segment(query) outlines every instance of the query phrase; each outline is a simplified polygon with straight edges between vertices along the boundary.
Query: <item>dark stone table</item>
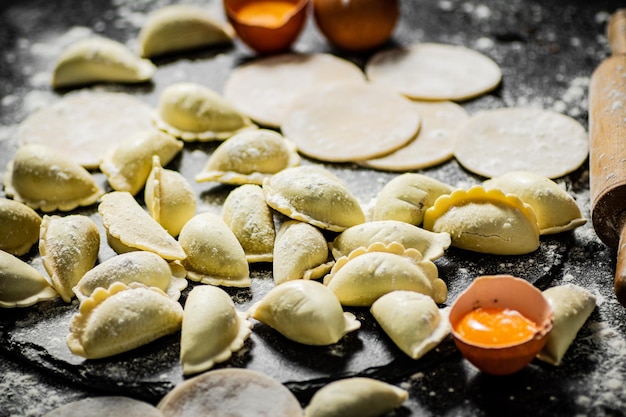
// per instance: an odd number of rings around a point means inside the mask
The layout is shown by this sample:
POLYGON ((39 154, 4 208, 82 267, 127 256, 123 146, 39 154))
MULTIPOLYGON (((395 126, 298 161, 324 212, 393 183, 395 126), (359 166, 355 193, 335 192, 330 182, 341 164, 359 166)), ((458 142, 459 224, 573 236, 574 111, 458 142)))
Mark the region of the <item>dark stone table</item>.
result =
MULTIPOLYGON (((221 366, 243 366, 275 373, 305 404, 316 389, 330 380, 349 375, 368 375, 389 381, 409 390, 410 398, 394 416, 487 416, 520 415, 572 416, 576 415, 615 416, 626 414, 626 353, 625 310, 617 302, 611 289, 615 254, 600 242, 589 223, 572 232, 542 237, 539 251, 525 256, 498 257, 451 249, 436 264, 449 289, 448 306, 476 275, 510 273, 528 279, 541 289, 569 282, 583 286, 597 295, 597 306, 558 368, 536 361, 514 375, 499 378, 482 374, 462 358, 449 338, 420 361, 407 360, 368 320, 367 311, 355 309, 357 316, 367 322, 361 332, 331 349, 316 350, 289 343, 262 327, 254 330, 249 352, 221 366), (315 357, 335 358, 324 364, 315 357)), ((617 1, 459 0, 402 0, 401 19, 389 46, 425 41, 457 44, 475 49, 493 58, 503 69, 503 84, 494 92, 462 104, 470 114, 482 109, 532 105, 565 113, 587 126, 587 93, 591 72, 609 53, 605 32, 607 18, 619 5, 617 1)), ((62 350, 68 317, 78 305, 50 302, 30 308, 0 311, 0 416, 38 416, 70 401, 95 395, 126 394, 154 403, 182 378, 177 362, 177 335, 109 362, 84 363, 62 350)), ((6 0, 0 6, 0 167, 2 171, 15 152, 17 125, 32 112, 59 99, 63 93, 51 90, 48 82, 55 59, 67 43, 91 33, 103 35, 133 46, 146 13, 170 1, 127 0, 81 1, 6 0)), ((238 41, 233 47, 195 53, 156 62, 159 68, 151 84, 130 87, 98 86, 97 90, 129 92, 154 107, 161 90, 170 83, 183 80, 201 83, 220 92, 231 68, 255 56, 238 41)), ((325 165, 343 179, 364 204, 368 204, 387 181, 398 174, 374 171, 351 164, 325 165)), ((311 19, 293 49, 300 52, 327 52, 340 55, 362 66, 369 54, 345 54, 328 46, 311 19)), ((484 180, 464 170, 454 160, 421 172, 458 187, 466 187, 484 180)), ((585 216, 589 218, 588 164, 558 181, 575 197, 585 216)), ((210 154, 215 144, 189 145, 173 164, 187 176, 199 170, 197 152, 210 154)), ((192 184, 203 209, 213 209, 222 202, 230 188, 203 183, 192 184)), ((268 284, 270 268, 260 266, 252 268, 253 294, 232 291, 240 307, 250 304, 268 284)), ((203 2, 221 18, 221 3, 216 0, 203 2)), ((106 180, 101 173, 93 174, 104 187, 106 180)), ((37 262, 37 253, 29 253, 25 260, 37 262)), ((83 212, 93 216, 95 211, 92 207, 83 212)), ((100 260, 112 255, 102 252, 100 260)))

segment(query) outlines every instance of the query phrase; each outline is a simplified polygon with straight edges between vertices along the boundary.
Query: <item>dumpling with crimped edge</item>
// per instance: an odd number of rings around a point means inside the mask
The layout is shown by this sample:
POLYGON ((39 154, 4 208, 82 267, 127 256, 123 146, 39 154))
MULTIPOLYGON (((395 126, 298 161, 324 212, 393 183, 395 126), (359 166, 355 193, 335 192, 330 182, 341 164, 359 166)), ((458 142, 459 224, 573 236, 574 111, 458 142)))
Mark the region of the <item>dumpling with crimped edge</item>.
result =
POLYGON ((195 216, 185 224, 179 236, 179 241, 187 256, 183 263, 189 279, 206 284, 230 287, 251 287, 249 267, 244 250, 233 232, 219 215, 209 212, 205 212, 195 216))
POLYGON ((39 239, 39 235, 42 218, 36 211, 24 204, 16 201, 4 198, 0 198, 0 249, 14 255, 19 256, 26 254, 39 239))
POLYGON ((497 189, 486 190, 481 186, 474 186, 467 190, 459 189, 448 195, 444 195, 437 199, 433 207, 426 211, 423 227, 434 232, 446 232, 450 234, 453 246, 470 251, 499 255, 519 255, 534 252, 539 246, 539 230, 535 214, 530 205, 526 204, 514 194, 505 194, 497 189))
POLYGON ((565 354, 575 339, 579 330, 581 329, 595 308, 596 304, 596 297, 588 290, 580 286, 572 284, 565 284, 545 289, 543 294, 550 304, 552 308, 554 316, 552 329, 548 335, 546 343, 537 356, 537 358, 553 365, 560 365, 565 354))
POLYGON ((179 82, 170 85, 161 92, 157 111, 154 117, 154 121, 157 127, 185 141, 201 141, 224 140, 243 130, 258 128, 248 117, 237 110, 233 105, 212 89, 199 84, 187 82, 179 82))
POLYGON ((92 295, 97 288, 107 288, 115 282, 120 282, 124 284, 139 283, 149 287, 156 287, 163 291, 173 300, 178 300, 182 290, 186 288, 188 284, 184 276, 179 276, 177 270, 172 268, 165 260, 155 253, 144 251, 134 251, 117 255, 102 262, 84 274, 72 290, 81 301, 92 295))
POLYGON ((229 193, 222 206, 222 218, 235 235, 244 250, 248 263, 265 262, 270 262, 275 258, 273 254, 276 234, 273 215, 265 200, 261 187, 253 184, 245 184, 234 189, 229 193))
POLYGON ((274 131, 262 129, 241 132, 229 138, 219 145, 211 155, 204 168, 195 178, 198 182, 214 181, 229 184, 262 184, 264 179, 286 168, 297 166, 300 162, 300 158, 293 143, 274 131))
POLYGON ((197 204, 195 194, 192 187, 184 176, 176 171, 165 169, 161 166, 160 158, 154 154, 152 161, 152 169, 145 185, 144 196, 145 203, 151 216, 173 236, 178 236, 184 224, 192 218, 196 213, 197 204))
POLYGON ((354 250, 360 247, 368 247, 372 244, 379 242, 385 244, 396 242, 407 248, 413 248, 419 251, 425 260, 434 260, 441 257, 451 244, 450 235, 446 232, 434 232, 397 220, 381 220, 368 222, 349 228, 337 236, 329 245, 335 259, 348 255, 354 250))
POLYGON ((241 349, 251 332, 252 323, 247 318, 247 314, 237 310, 230 296, 221 288, 208 285, 200 285, 193 288, 187 298, 184 309, 181 336, 180 359, 185 375, 195 374, 209 370, 216 364, 228 360, 233 353, 241 349))
POLYGON ((442 195, 451 193, 454 188, 438 180, 422 174, 414 173, 406 173, 395 177, 391 180, 382 188, 377 197, 372 216, 372 221, 387 220, 396 220, 401 221, 418 226, 422 224, 424 213, 428 208, 432 206, 437 198, 442 195))
POLYGON ((277 285, 294 279, 314 279, 321 278, 329 272, 335 262, 329 259, 329 253, 327 241, 319 229, 307 223, 294 220, 289 220, 282 223, 278 231, 274 247, 273 278, 277 285))
POLYGON ((234 35, 231 27, 217 20, 210 12, 203 8, 190 5, 179 4, 161 7, 150 14, 139 32, 139 47, 141 56, 147 58, 197 49, 223 45, 231 43, 234 35))
POLYGON ((56 215, 43 217, 40 234, 39 247, 43 264, 51 279, 52 285, 66 302, 70 302, 75 295, 73 289, 86 272, 93 268, 97 260, 100 247, 100 232, 95 222, 87 216, 75 214, 62 217, 56 215))
POLYGON ((185 252, 179 243, 157 222, 143 209, 130 193, 122 191, 116 191, 105 194, 102 198, 98 210, 102 218, 102 223, 107 233, 108 242, 117 253, 133 250, 143 250, 153 252, 167 260, 183 260, 186 256, 185 252))
POLYGON ((137 83, 149 81, 156 71, 156 66, 151 62, 136 55, 126 46, 114 40, 102 37, 92 37, 75 42, 65 49, 59 57, 55 65, 51 83, 54 88, 65 88, 102 82, 125 83, 137 83))
POLYGON ((309 223, 322 229, 339 232, 351 227, 365 222, 365 215, 359 202, 340 179, 327 169, 311 165, 306 165, 288 168, 264 180, 263 189, 266 200, 269 206, 281 213, 293 219, 309 223))
POLYGON ((89 172, 68 156, 50 147, 32 144, 20 147, 16 152, 13 159, 8 163, 4 178, 5 191, 7 195, 33 208, 48 212, 57 210, 62 211, 70 211, 80 206, 88 206, 95 203, 103 193, 89 172))
POLYGON ((80 303, 79 311, 70 320, 70 332, 67 338, 67 345, 73 354, 90 359, 97 359, 113 356, 139 347, 179 330, 182 324, 183 308, 179 303, 170 299, 159 289, 138 284, 126 285, 117 281, 107 289, 99 288, 94 291, 91 296, 80 303))
POLYGON ((40 272, 19 258, 7 252, 0 250, 0 307, 4 308, 21 307, 27 307, 35 304, 41 301, 47 301, 58 297, 58 293, 40 272))
POLYGON ((408 398, 408 392, 394 385, 368 377, 351 377, 328 383, 316 392, 305 409, 305 417, 376 417, 386 415, 402 405, 408 398))
POLYGON ((127 191, 134 195, 138 193, 144 185, 151 171, 153 162, 153 156, 158 155, 163 165, 167 164, 183 149, 183 143, 172 136, 154 129, 141 131, 134 134, 126 141, 114 146, 104 157, 100 164, 100 169, 107 177, 109 183, 115 191, 127 191))
POLYGON ((317 346, 322 346, 336 343, 345 335, 360 328, 360 323, 351 312, 343 312, 341 305, 333 293, 320 282, 308 280, 291 280, 275 287, 267 293, 263 299, 252 306, 249 311, 251 317, 273 328, 287 338, 298 343, 317 346))
POLYGON ((541 235, 558 233, 574 229, 585 224, 586 220, 573 197, 564 189, 551 179, 542 175, 531 172, 521 171, 513 171, 483 182, 483 186, 487 189, 497 188, 506 193, 515 194, 524 202, 531 206, 536 216, 541 235))
POLYGON ((413 359, 418 359, 434 348, 450 334, 451 328, 448 318, 448 308, 439 308, 431 297, 417 292, 400 290, 388 293, 375 300, 370 309, 373 316, 382 329, 403 352, 413 359))
POLYGON ((406 249, 400 244, 396 242, 387 245, 377 242, 366 248, 361 247, 355 250, 349 255, 338 259, 329 274, 324 277, 324 283, 337 297, 343 306, 352 306, 369 307, 380 297, 390 292, 398 290, 414 291, 430 296, 437 303, 442 303, 446 301, 448 291, 445 282, 439 278, 437 266, 431 261, 423 259, 419 251, 412 248, 406 249))

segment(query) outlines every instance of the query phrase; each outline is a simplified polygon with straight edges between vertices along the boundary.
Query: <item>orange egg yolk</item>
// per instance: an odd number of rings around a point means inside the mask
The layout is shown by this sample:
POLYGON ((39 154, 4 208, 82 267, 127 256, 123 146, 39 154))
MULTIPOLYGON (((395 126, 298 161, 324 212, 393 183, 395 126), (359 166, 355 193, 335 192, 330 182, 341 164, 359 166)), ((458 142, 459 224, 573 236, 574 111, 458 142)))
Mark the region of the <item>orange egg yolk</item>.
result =
POLYGON ((515 310, 503 308, 478 308, 466 314, 455 326, 455 331, 467 342, 493 346, 514 344, 520 342, 530 339, 538 330, 538 325, 515 310))
POLYGON ((282 25, 295 7, 294 3, 287 1, 272 0, 268 1, 258 1, 245 4, 238 9, 237 14, 238 18, 244 23, 252 25, 267 27, 277 27, 282 25))

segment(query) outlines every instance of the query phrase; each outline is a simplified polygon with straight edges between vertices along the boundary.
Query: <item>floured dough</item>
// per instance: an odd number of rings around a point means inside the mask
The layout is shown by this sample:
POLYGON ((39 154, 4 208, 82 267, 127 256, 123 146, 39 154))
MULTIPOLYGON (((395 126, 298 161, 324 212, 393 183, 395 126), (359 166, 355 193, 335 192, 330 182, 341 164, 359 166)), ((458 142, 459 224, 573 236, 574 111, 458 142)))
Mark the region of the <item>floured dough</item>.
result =
POLYGON ((405 145, 414 138, 420 127, 421 119, 410 100, 397 93, 381 87, 363 83, 336 83, 301 95, 296 99, 281 125, 283 135, 295 142, 299 152, 315 159, 332 162, 347 162, 374 158, 390 153, 405 145))
POLYGON ((416 138, 393 153, 374 159, 358 162, 365 166, 376 169, 394 171, 404 171, 428 168, 444 162, 453 157, 458 127, 468 118, 467 111, 457 104, 449 101, 428 102, 424 101, 415 101, 414 105, 422 120, 421 127, 416 138))
POLYGON ((365 77, 362 71, 353 63, 329 54, 282 54, 256 60, 234 69, 227 80, 224 87, 224 96, 243 112, 247 114, 257 123, 270 127, 279 127, 291 105, 292 101, 309 88, 341 81, 364 81, 365 77))
POLYGON ((573 118, 556 112, 535 108, 505 108, 481 111, 468 119, 459 130, 459 137, 455 151, 455 156, 461 165, 473 173, 487 177, 495 177, 511 171, 528 171, 551 178, 558 178, 575 170, 583 164, 587 157, 589 149, 587 132, 583 126, 573 118))
POLYGON ((44 415, 44 417, 114 417, 118 416, 133 417, 163 417, 157 408, 145 402, 131 398, 119 396, 99 396, 101 397, 87 398, 71 402, 57 408, 44 415))
POLYGON ((0 198, 0 249, 14 255, 19 256, 26 254, 39 239, 40 227, 42 219, 36 211, 25 204, 10 199, 0 198))
POLYGON ((18 145, 35 144, 45 145, 63 152, 79 164, 89 169, 98 168, 101 159, 109 149, 118 144, 127 142, 129 137, 137 132, 152 128, 152 109, 141 101, 130 95, 122 93, 100 92, 81 92, 67 95, 52 105, 41 109, 27 117, 20 125, 17 132, 18 145))
POLYGON ((414 99, 431 100, 465 100, 475 97, 492 90, 500 83, 502 75, 499 66, 490 58, 476 51, 461 46, 433 43, 418 43, 404 48, 397 48, 383 51, 375 55, 367 62, 365 70, 368 77, 373 83, 383 85, 414 99))

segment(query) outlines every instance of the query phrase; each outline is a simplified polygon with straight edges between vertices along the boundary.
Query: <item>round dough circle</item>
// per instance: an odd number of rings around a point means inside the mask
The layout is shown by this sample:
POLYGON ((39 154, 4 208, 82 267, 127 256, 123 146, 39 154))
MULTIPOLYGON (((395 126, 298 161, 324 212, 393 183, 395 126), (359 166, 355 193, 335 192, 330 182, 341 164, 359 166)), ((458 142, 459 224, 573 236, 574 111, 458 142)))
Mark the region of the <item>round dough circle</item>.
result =
POLYGON ((126 142, 136 132, 147 129, 155 129, 152 123, 152 109, 137 98, 125 93, 97 92, 90 91, 67 95, 52 105, 41 109, 27 117, 20 125, 17 133, 19 145, 38 144, 49 146, 65 153, 85 168, 94 169, 98 167, 101 159, 108 150, 119 143, 126 142))
POLYGON ((343 162, 356 161, 378 157, 389 153, 403 146, 413 139, 420 128, 421 118, 410 101, 401 95, 373 85, 357 83, 343 83, 330 85, 299 97, 294 103, 281 127, 284 136, 294 141, 299 152, 315 159, 331 162, 343 162))
POLYGON ((482 111, 472 116, 460 127, 458 141, 455 150, 455 156, 460 164, 473 173, 486 177, 496 177, 512 171, 529 171, 550 178, 561 177, 579 168, 587 158, 589 149, 587 132, 579 122, 572 118, 556 112, 534 108, 505 108, 482 111))
POLYGON ((466 100, 483 94, 493 89, 500 83, 502 75, 500 68, 492 59, 476 51, 465 47, 445 44, 429 43, 418 43, 405 48, 396 48, 380 52, 373 56, 366 64, 365 71, 371 82, 389 87, 414 99, 431 100, 466 100))
POLYGON ((329 54, 299 54, 291 53, 262 58, 236 68, 231 72, 224 86, 224 97, 232 103, 242 112, 259 124, 276 128, 280 126, 293 100, 306 90, 317 85, 326 85, 330 83, 350 81, 358 82, 365 81, 365 74, 354 64, 348 61, 329 54))
POLYGON ((457 104, 449 101, 428 102, 424 101, 414 101, 417 113, 422 117, 421 127, 416 138, 403 147, 392 153, 379 158, 362 161, 362 165, 376 169, 394 171, 404 171, 428 168, 444 162, 453 157, 458 128, 468 117, 467 111, 457 104))
POLYGON ((117 417, 121 416, 130 417, 163 417, 162 413, 155 407, 147 403, 127 397, 115 396, 103 396, 78 400, 64 405, 44 415, 44 417, 117 417))
POLYGON ((267 416, 302 417, 303 411, 297 399, 285 386, 268 376, 259 372, 237 368, 227 368, 208 372, 187 380, 178 385, 163 398, 157 406, 165 417, 173 417, 228 416, 232 417, 267 416))

